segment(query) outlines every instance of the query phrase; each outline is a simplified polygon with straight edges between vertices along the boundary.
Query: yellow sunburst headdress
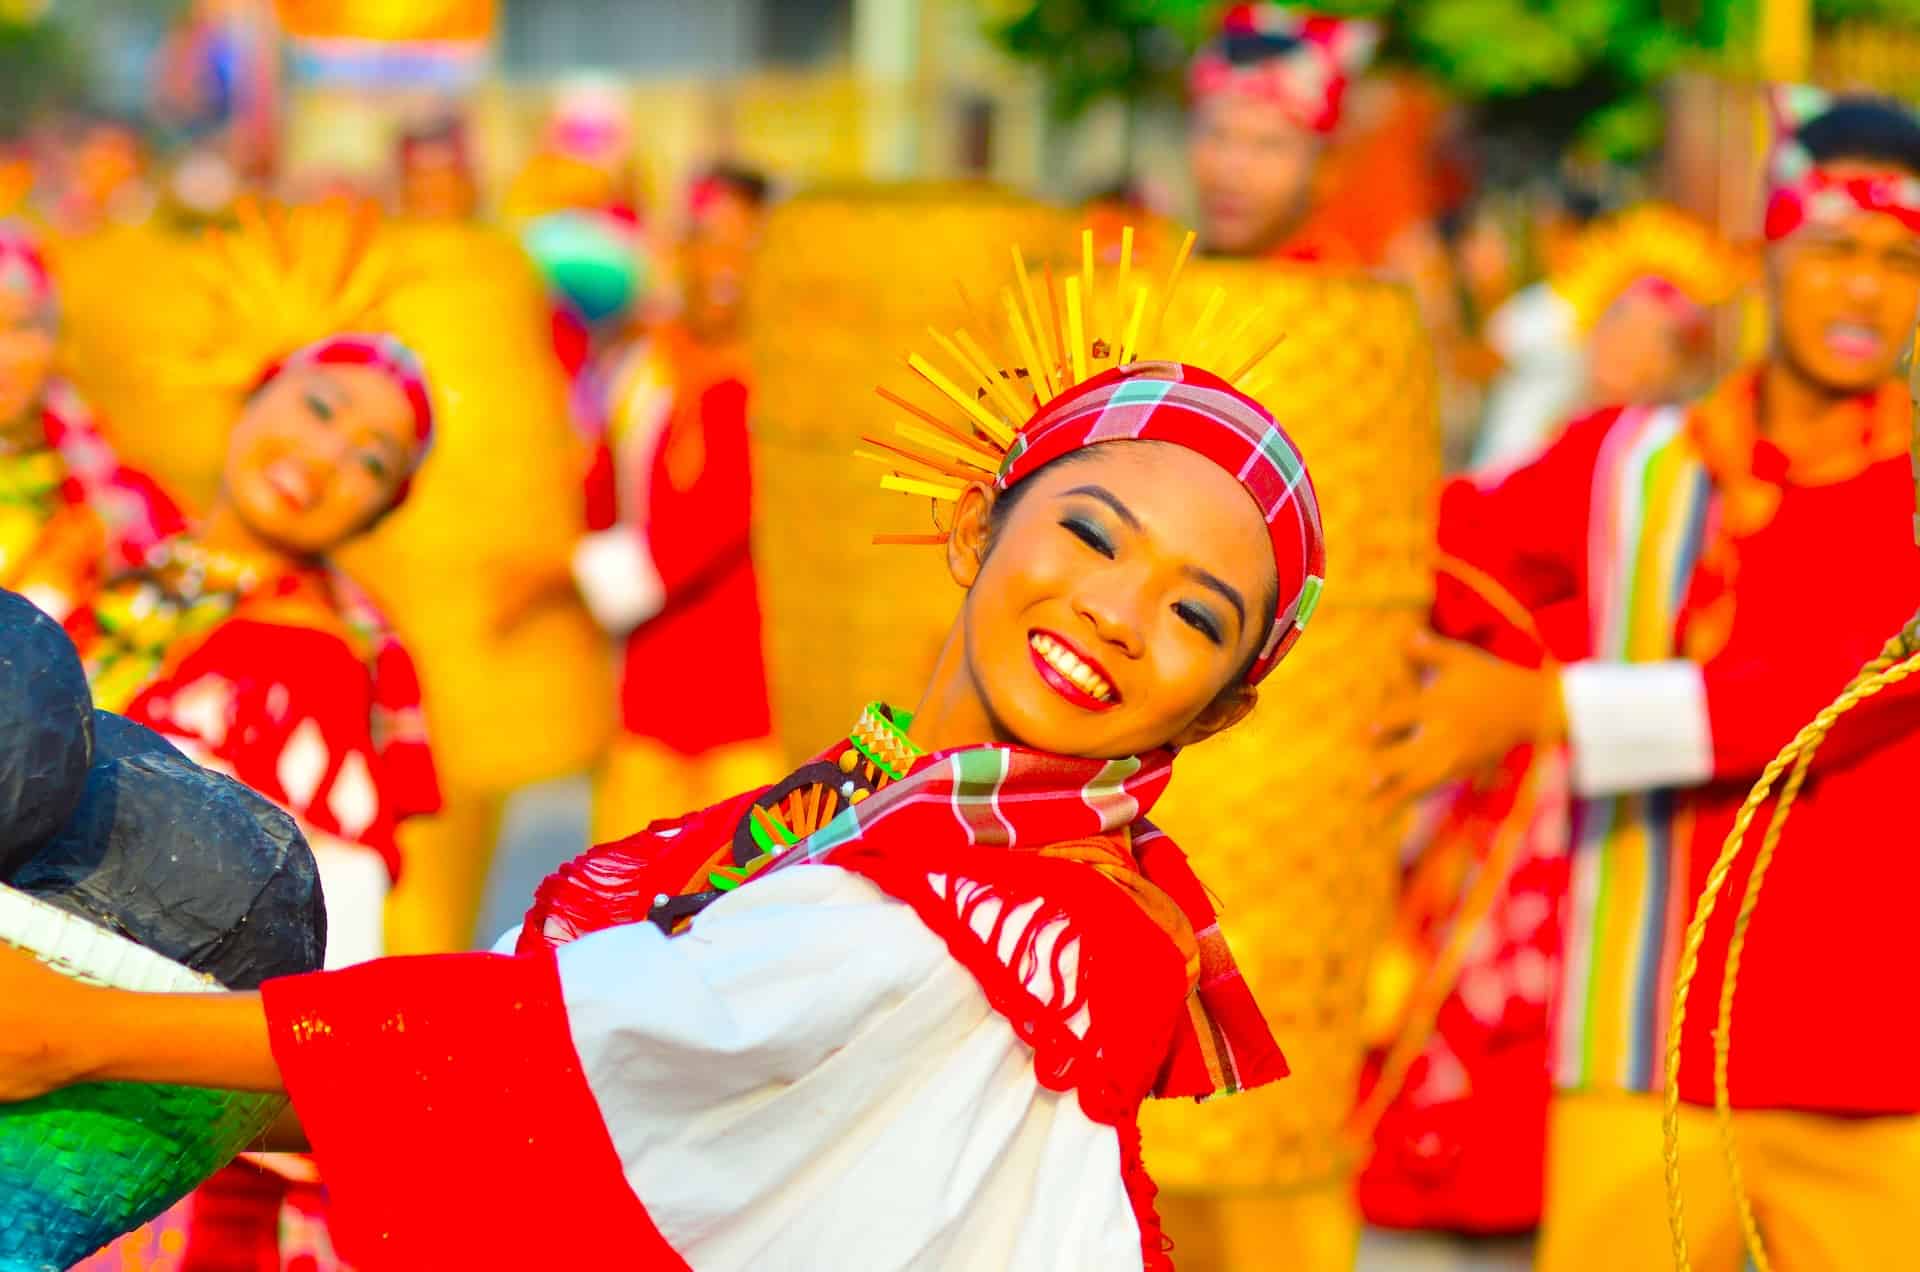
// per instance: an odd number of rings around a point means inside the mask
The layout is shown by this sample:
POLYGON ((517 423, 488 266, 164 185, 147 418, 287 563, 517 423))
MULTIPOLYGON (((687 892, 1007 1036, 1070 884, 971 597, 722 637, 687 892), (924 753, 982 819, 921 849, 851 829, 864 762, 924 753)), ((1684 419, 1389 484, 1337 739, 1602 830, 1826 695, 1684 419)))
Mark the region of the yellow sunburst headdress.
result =
POLYGON ((343 198, 289 208, 245 199, 237 207, 234 228, 208 230, 204 250, 193 259, 196 287, 181 345, 162 354, 171 375, 214 387, 250 391, 264 370, 303 348, 338 334, 380 329, 383 308, 398 279, 380 232, 380 212, 375 204, 343 198))
MULTIPOLYGON (((1229 323, 1220 321, 1226 290, 1216 286, 1191 325, 1169 323, 1170 307, 1196 239, 1187 234, 1162 285, 1135 266, 1132 228, 1125 228, 1112 283, 1099 278, 1093 232, 1081 232, 1079 270, 1058 281, 1050 261, 1037 279, 1018 247, 1013 249, 1014 278, 998 292, 1005 336, 993 336, 962 286, 962 298, 980 333, 929 331, 946 365, 913 353, 907 365, 960 416, 949 419, 882 388, 880 395, 905 414, 889 440, 869 435, 858 455, 885 468, 881 486, 903 494, 954 503, 973 482, 1005 490, 1068 452, 1109 440, 1167 441, 1202 454, 1236 477, 1264 516, 1279 579, 1279 611, 1249 679, 1257 682, 1284 654, 1312 614, 1324 578, 1324 548, 1317 500, 1300 452, 1256 396, 1269 387, 1262 368, 1283 338, 1255 305, 1229 323)), ((947 534, 879 535, 879 543, 945 542, 947 534)))
POLYGON ((1704 224, 1668 205, 1648 202, 1603 220, 1584 231, 1575 244, 1566 265, 1549 279, 1549 286, 1570 305, 1580 332, 1590 331, 1609 308, 1637 283, 1656 279, 1702 310, 1728 302, 1753 277, 1753 261, 1704 224))

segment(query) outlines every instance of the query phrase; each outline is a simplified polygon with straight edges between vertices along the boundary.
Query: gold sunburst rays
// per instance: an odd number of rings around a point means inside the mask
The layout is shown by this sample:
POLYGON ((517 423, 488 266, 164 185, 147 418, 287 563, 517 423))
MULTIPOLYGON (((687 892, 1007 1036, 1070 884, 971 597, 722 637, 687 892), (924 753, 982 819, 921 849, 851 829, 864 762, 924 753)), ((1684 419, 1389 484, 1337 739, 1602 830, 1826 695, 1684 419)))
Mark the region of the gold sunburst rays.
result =
MULTIPOLYGON (((933 409, 882 387, 877 394, 898 412, 889 436, 867 433, 855 455, 882 468, 881 488, 939 502, 955 502, 970 483, 992 481, 1020 430, 1042 404, 1112 367, 1139 361, 1171 361, 1206 367, 1250 394, 1269 383, 1265 365, 1283 339, 1261 306, 1251 306, 1221 323, 1226 293, 1216 285, 1189 327, 1169 331, 1168 316, 1195 246, 1195 233, 1187 232, 1163 278, 1151 278, 1136 254, 1134 229, 1122 228, 1116 267, 1102 272, 1093 230, 1083 230, 1063 280, 1050 259, 1035 270, 1018 246, 1011 248, 1012 278, 995 292, 1000 303, 992 324, 964 282, 956 284, 963 309, 974 329, 929 330, 933 352, 909 354, 906 366, 940 401, 933 409)), ((875 543, 939 543, 944 534, 876 535, 875 543)))
POLYGON ((372 202, 341 198, 291 207, 248 199, 236 206, 234 225, 207 231, 202 250, 192 258, 193 297, 177 346, 152 351, 167 379, 212 387, 247 388, 266 366, 308 344, 331 335, 379 326, 382 310, 401 277, 380 230, 380 211, 372 202))

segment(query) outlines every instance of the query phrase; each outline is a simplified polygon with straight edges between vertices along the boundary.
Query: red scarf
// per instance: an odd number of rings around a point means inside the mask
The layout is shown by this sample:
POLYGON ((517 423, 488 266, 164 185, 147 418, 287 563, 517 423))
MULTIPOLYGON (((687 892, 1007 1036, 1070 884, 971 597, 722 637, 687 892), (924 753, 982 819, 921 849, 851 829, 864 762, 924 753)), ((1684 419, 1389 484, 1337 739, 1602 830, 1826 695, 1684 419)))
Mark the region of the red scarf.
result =
MULTIPOLYGON (((1188 1010, 1155 1064, 1154 1096, 1201 1098, 1253 1088, 1286 1075, 1287 1066, 1232 956, 1205 891, 1176 844, 1144 819, 1171 777, 1171 752, 1113 761, 1080 759, 996 744, 920 756, 905 777, 852 807, 768 865, 767 870, 812 863, 845 865, 914 907, 938 930, 932 911, 954 904, 927 887, 928 866, 965 869, 968 850, 1003 849, 1025 860, 1066 857, 1092 864, 1085 877, 1103 874, 1133 893, 1123 875, 1134 875, 1178 911, 1180 932, 1191 929, 1193 945, 1169 932, 1189 964, 1188 1010)), ((730 863, 735 831, 760 793, 753 792, 686 817, 659 823, 628 839, 594 848, 540 885, 517 946, 528 953, 614 925, 645 920, 661 898, 703 890, 715 866, 730 863)), ((1071 1083, 1088 1099, 1084 1072, 1068 1077, 1085 1047, 1063 1028, 1039 1035, 1018 1020, 1036 1051, 1036 1068, 1056 1071, 1055 1089, 1071 1083)), ((832 764, 853 745, 844 739, 814 761, 832 764)), ((1071 1017, 1077 1001, 1053 1014, 1071 1017)))

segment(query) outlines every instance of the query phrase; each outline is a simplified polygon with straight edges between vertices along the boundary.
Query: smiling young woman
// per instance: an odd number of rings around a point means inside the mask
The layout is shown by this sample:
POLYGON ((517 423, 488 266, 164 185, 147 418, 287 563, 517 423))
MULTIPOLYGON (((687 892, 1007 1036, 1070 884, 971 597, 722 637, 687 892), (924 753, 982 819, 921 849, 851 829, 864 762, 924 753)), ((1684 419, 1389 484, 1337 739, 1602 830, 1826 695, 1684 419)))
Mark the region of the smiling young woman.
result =
MULTIPOLYGON (((917 712, 870 705, 848 733, 779 783, 591 850, 542 884, 522 925, 490 954, 399 960, 268 983, 261 994, 168 999, 85 989, 0 955, 0 1098, 90 1077, 287 1089, 314 1145, 334 1203, 334 1239, 356 1266, 892 1267, 1169 1267, 1136 1128, 1144 1099, 1229 1093, 1283 1077, 1286 1064, 1233 961, 1203 887, 1176 846, 1144 818, 1171 778, 1176 752, 1238 722, 1311 615, 1325 565, 1317 503, 1302 458, 1269 412, 1235 384, 1184 362, 1130 359, 1148 298, 1140 288, 1123 339, 1091 338, 1074 279, 1064 334, 1041 332, 1042 358, 973 388, 917 358, 914 365, 969 423, 912 406, 884 484, 954 504, 944 562, 965 595, 917 712), (396 1145, 435 1151, 429 1172, 396 1145)), ((1038 325, 1015 319, 1017 343, 1032 348, 1038 325)))

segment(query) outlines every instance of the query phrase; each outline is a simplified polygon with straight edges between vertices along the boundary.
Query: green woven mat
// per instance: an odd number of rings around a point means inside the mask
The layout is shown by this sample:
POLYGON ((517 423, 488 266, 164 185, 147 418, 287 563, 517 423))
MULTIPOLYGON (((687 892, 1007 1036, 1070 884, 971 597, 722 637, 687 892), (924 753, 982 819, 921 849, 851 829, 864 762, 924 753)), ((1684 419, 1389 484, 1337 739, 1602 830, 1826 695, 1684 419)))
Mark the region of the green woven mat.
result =
POLYGON ((59 1272, 167 1209, 245 1147, 286 1106, 284 1097, 181 1087, 111 1083, 74 1086, 23 1104, 0 1106, 0 1272, 59 1272))

